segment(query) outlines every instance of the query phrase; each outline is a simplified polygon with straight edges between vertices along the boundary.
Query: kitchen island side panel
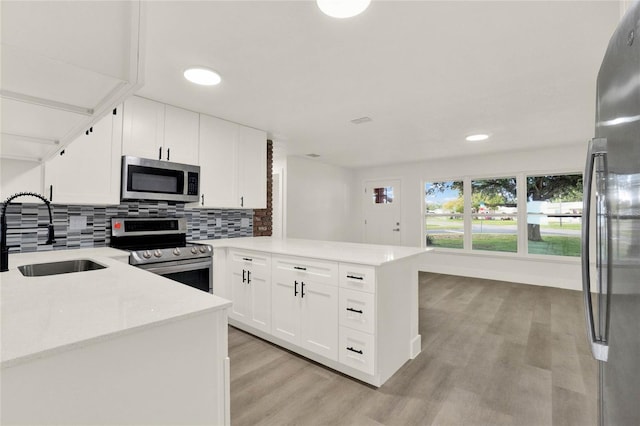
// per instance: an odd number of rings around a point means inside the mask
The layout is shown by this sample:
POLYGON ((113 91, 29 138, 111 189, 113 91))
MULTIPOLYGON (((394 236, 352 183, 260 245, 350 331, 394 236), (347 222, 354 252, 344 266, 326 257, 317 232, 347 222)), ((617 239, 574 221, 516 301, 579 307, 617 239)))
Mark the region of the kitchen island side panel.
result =
POLYGON ((388 379, 406 362, 419 354, 421 338, 418 328, 418 273, 416 256, 385 264, 377 267, 377 287, 376 291, 377 305, 378 355, 378 370, 382 384, 388 379))
POLYGON ((229 396, 227 338, 227 312, 223 309, 123 334, 58 353, 50 354, 2 369, 1 382, 2 388, 0 422, 4 424, 65 424, 69 425, 116 424, 229 424, 229 396))

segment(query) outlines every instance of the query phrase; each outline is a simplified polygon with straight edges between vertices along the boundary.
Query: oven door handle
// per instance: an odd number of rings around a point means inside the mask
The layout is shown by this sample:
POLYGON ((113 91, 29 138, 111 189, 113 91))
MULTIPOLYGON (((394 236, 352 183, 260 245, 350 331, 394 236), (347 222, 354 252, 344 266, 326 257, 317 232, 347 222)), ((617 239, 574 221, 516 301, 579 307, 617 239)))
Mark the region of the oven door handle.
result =
POLYGON ((206 262, 202 262, 183 264, 174 265, 168 266, 156 266, 142 267, 141 269, 160 275, 163 275, 171 273, 184 272, 192 270, 204 269, 208 269, 212 267, 212 262, 208 261, 206 262))

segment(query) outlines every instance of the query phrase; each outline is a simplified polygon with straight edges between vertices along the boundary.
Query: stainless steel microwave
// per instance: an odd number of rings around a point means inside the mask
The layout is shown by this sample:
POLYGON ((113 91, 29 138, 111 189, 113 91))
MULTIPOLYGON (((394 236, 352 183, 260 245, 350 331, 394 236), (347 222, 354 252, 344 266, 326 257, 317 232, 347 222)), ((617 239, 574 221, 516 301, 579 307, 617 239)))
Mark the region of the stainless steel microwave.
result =
POLYGON ((122 156, 122 175, 121 200, 153 200, 183 202, 198 202, 200 166, 168 162, 130 156, 122 156))

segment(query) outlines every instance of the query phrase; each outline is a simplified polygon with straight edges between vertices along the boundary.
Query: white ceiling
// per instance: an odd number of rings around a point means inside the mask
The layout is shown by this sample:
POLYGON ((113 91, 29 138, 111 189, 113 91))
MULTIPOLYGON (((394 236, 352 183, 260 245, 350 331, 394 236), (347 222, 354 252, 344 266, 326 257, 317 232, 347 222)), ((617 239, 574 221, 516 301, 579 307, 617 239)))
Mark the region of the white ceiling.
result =
POLYGON ((358 17, 338 21, 322 14, 313 1, 205 1, 195 2, 159 1, 147 3, 146 61, 145 84, 139 95, 265 130, 277 141, 285 143, 289 154, 320 153, 320 160, 349 167, 356 167, 583 142, 593 135, 596 75, 608 41, 621 15, 618 1, 470 1, 373 1, 368 10, 358 17), (197 87, 182 78, 183 69, 197 63, 218 70, 224 81, 217 87, 197 87), (491 133, 490 141, 472 144, 463 140, 466 135, 478 132, 491 133), (366 115, 372 122, 356 125, 349 121, 366 115))

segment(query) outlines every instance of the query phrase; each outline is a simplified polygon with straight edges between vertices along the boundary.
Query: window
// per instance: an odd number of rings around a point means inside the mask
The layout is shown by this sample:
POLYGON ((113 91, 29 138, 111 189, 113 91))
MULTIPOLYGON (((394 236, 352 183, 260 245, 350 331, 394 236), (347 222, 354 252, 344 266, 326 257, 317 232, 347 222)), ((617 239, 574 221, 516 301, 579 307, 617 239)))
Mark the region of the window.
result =
POLYGON ((382 187, 378 188, 373 188, 373 204, 388 204, 392 203, 394 198, 393 191, 393 187, 382 187))
POLYGON ((438 247, 445 248, 462 249, 464 245, 464 208, 463 185, 463 181, 446 181, 444 182, 434 182, 425 184, 425 219, 426 245, 430 247, 438 247))
POLYGON ((516 176, 426 182, 424 188, 425 215, 423 224, 424 238, 427 247, 499 253, 517 253, 521 255, 542 255, 579 257, 581 253, 582 202, 583 182, 581 173, 546 175, 523 174, 516 176), (521 210, 518 215, 518 203, 521 210), (523 192, 519 195, 518 188, 523 192))
POLYGON ((517 199, 516 192, 517 182, 515 176, 506 178, 471 180, 472 194, 471 193, 472 208, 472 250, 478 250, 512 252, 517 252, 517 237, 518 233, 517 218, 517 199))
POLYGON ((561 175, 527 176, 527 221, 528 253, 533 254, 571 256, 580 256, 581 243, 582 201, 582 174, 568 174, 561 175))

